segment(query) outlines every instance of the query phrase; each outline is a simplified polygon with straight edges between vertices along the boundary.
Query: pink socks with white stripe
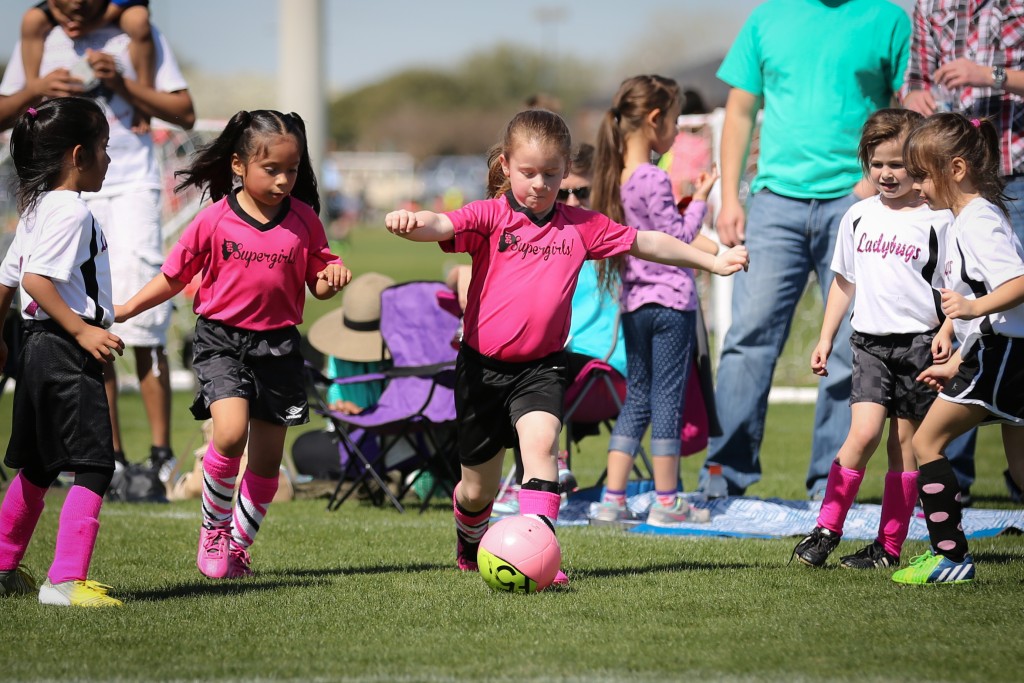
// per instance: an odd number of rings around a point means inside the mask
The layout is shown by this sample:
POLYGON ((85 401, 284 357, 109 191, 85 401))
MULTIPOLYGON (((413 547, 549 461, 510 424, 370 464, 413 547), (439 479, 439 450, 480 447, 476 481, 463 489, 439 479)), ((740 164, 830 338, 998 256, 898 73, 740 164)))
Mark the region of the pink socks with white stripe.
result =
POLYGON ((232 531, 232 538, 237 545, 243 548, 251 546, 266 514, 268 508, 278 490, 279 480, 278 476, 268 478, 260 476, 247 469, 243 475, 238 497, 234 509, 232 531))
POLYGON ((240 458, 229 458, 219 453, 211 442, 203 459, 202 517, 205 526, 226 528, 230 525, 232 514, 232 503, 236 481, 240 467, 240 458))

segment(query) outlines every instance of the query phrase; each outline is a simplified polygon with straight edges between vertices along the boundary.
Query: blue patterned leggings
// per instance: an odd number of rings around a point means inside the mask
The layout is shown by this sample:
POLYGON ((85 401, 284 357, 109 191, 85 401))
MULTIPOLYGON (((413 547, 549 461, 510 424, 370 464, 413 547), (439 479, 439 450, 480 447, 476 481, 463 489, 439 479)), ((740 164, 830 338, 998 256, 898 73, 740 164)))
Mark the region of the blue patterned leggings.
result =
POLYGON ((627 355, 627 395, 624 407, 615 424, 609 444, 609 450, 617 450, 635 456, 648 425, 652 425, 651 456, 680 455, 683 401, 695 343, 695 311, 680 311, 655 304, 648 304, 622 315, 622 324, 627 355))

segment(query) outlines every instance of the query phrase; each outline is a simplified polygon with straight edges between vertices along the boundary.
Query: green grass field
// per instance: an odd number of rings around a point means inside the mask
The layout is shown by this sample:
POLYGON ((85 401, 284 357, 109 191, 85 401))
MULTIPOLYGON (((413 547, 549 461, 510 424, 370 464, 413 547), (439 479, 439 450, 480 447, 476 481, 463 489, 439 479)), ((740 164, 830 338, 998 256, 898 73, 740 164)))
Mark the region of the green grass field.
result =
MULTIPOLYGON (((758 540, 651 537, 587 527, 559 530, 570 588, 532 596, 495 594, 477 577, 454 569, 454 533, 449 504, 437 500, 425 514, 405 513, 350 500, 338 512, 326 513, 323 498, 274 504, 253 549, 254 578, 232 582, 206 581, 194 567, 200 507, 196 501, 168 504, 106 504, 91 577, 114 586, 125 609, 93 611, 41 607, 33 598, 0 599, 2 634, 0 681, 208 681, 703 681, 1020 681, 1020 631, 1024 618, 1024 536, 1014 535, 972 542, 980 579, 968 586, 898 587, 883 573, 787 566, 794 539, 758 540)), ((772 405, 769 411, 763 454, 765 477, 751 495, 801 498, 810 442, 812 406, 772 405)), ((355 272, 376 269, 407 279, 440 277, 445 257, 434 247, 358 234, 345 252, 355 272)), ((998 429, 981 430, 974 497, 979 506, 1006 506, 998 429)), ((25 561, 40 577, 50 564, 62 492, 53 491, 25 561)), ((121 405, 124 434, 130 455, 148 451, 148 433, 138 394, 124 394, 121 405)), ((182 456, 198 444, 198 427, 187 412, 189 393, 175 394, 174 448, 182 456)), ((574 467, 582 484, 594 482, 603 468, 607 434, 587 439, 574 467)), ((871 462, 860 500, 879 502, 884 456, 871 462)), ((684 459, 684 483, 692 488, 702 456, 684 459)), ((914 541, 905 548, 905 559, 924 550, 926 544, 914 541)), ((311 302, 308 322, 332 306, 311 302)), ((10 417, 0 420, 0 441, 7 443, 10 417)), ((840 546, 839 554, 860 547, 852 540, 840 546)), ((10 416, 10 397, 4 396, 1 411, 10 416)))

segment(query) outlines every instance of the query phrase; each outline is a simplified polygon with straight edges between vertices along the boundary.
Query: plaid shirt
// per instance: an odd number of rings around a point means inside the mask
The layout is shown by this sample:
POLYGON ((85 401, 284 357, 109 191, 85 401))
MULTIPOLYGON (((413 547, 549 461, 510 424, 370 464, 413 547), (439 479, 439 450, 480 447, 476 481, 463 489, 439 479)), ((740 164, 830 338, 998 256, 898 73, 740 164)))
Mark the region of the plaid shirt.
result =
MULTIPOLYGON (((932 75, 941 65, 962 57, 979 64, 1004 67, 1008 70, 1024 70, 1024 0, 918 0, 913 13, 912 43, 901 96, 913 90, 931 90, 932 75)), ((966 86, 959 91, 960 111, 979 118, 990 117, 1000 131, 1002 173, 1006 175, 1024 174, 1024 97, 987 88, 966 86)))

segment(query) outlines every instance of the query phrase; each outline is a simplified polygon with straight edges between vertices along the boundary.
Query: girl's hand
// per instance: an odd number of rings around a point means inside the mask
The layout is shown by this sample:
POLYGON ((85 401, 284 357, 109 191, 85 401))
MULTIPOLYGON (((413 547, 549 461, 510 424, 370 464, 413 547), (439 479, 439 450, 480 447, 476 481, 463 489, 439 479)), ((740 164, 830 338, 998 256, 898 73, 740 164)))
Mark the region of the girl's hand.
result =
POLYGON ((389 213, 385 216, 385 226, 392 234, 406 234, 411 232, 418 228, 423 227, 424 223, 420 221, 415 212, 404 209, 400 209, 389 213))
POLYGON ((83 325, 83 327, 75 336, 77 343, 99 361, 105 363, 115 361, 114 352, 123 356, 124 344, 120 338, 106 330, 90 325, 83 325))
POLYGON ((711 271, 716 274, 725 276, 733 274, 741 269, 746 270, 749 266, 749 258, 746 247, 742 245, 737 245, 715 257, 711 271))
POLYGON ((335 292, 341 289, 351 281, 352 276, 351 271, 341 264, 334 263, 326 266, 325 269, 316 274, 317 279, 325 282, 331 290, 335 292))
POLYGON ((114 312, 115 322, 120 323, 124 322, 132 317, 129 313, 125 305, 114 305, 114 312))
POLYGON ((944 314, 948 317, 954 319, 970 320, 979 316, 975 313, 974 300, 970 300, 958 293, 948 289, 940 288, 941 300, 941 308, 944 314))
POLYGON ((713 164, 709 173, 702 171, 698 176, 694 185, 693 200, 706 201, 715 183, 719 179, 720 175, 717 169, 717 166, 713 164))
POLYGON ((930 387, 938 391, 942 390, 945 386, 956 374, 959 368, 959 363, 945 362, 947 363, 936 364, 927 368, 918 375, 917 381, 925 383, 930 387))
POLYGON ((931 344, 931 351, 933 358, 933 363, 938 364, 942 364, 949 360, 953 350, 951 336, 940 331, 935 336, 931 344))
POLYGON ((814 374, 821 377, 828 377, 827 366, 827 360, 831 353, 832 349, 832 342, 827 340, 821 339, 812 352, 811 357, 811 369, 814 374))

